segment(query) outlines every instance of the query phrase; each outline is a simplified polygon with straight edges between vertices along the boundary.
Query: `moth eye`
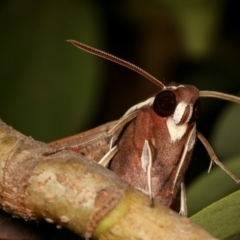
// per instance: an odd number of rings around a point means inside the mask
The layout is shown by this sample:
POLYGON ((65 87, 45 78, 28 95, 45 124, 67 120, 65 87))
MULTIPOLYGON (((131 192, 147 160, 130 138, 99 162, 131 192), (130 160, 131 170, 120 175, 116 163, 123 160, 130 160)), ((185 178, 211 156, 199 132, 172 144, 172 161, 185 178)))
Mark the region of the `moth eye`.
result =
POLYGON ((172 91, 168 90, 160 92, 157 96, 156 96, 153 104, 153 108, 156 113, 160 116, 163 117, 167 117, 171 115, 174 111, 176 107, 176 99, 175 95, 172 91))
POLYGON ((195 103, 193 107, 192 117, 191 118, 189 122, 193 122, 196 121, 197 117, 198 119, 201 113, 201 105, 199 99, 195 102, 195 103))

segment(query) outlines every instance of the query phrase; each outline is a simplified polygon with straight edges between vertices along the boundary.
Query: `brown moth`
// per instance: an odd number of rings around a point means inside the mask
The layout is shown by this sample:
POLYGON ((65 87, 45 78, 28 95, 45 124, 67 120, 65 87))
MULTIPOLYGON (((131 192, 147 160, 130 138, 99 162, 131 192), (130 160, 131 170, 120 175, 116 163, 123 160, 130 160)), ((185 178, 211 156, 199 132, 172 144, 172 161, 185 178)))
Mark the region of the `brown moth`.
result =
POLYGON ((196 121, 200 112, 200 108, 199 97, 213 97, 223 99, 234 102, 240 103, 240 98, 230 95, 218 92, 208 91, 199 91, 195 86, 173 83, 166 86, 148 73, 136 66, 128 62, 107 53, 93 48, 73 40, 67 40, 72 44, 81 49, 109 60, 129 68, 142 75, 160 88, 159 92, 145 101, 138 104, 132 107, 117 121, 111 122, 83 133, 48 144, 58 151, 69 149, 80 153, 108 168, 120 176, 131 185, 149 195, 152 204, 154 198, 167 206, 171 206, 174 202, 178 194, 181 193, 181 202, 180 213, 187 216, 184 185, 184 176, 189 164, 191 157, 197 138, 202 142, 210 156, 211 160, 220 167, 235 181, 239 183, 239 179, 226 169, 216 156, 212 148, 203 135, 196 130, 196 121))

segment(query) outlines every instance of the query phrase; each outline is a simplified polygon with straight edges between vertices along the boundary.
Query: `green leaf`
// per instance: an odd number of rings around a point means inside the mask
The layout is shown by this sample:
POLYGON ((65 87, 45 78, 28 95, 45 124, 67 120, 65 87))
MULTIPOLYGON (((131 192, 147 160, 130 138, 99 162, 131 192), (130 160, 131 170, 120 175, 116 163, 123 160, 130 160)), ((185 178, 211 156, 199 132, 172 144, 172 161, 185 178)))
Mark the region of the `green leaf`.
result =
POLYGON ((195 215, 190 219, 202 227, 214 236, 221 239, 228 240, 240 239, 240 190, 230 195, 211 205, 195 215))
MULTIPOLYGON (((189 214, 190 216, 201 210, 203 208, 213 203, 231 193, 235 191, 240 189, 240 186, 235 183, 223 170, 216 166, 213 167, 215 168, 211 170, 209 174, 207 172, 203 174, 193 182, 187 189, 187 195, 189 214)), ((240 176, 240 155, 235 157, 224 162, 225 167, 237 176, 240 176)))

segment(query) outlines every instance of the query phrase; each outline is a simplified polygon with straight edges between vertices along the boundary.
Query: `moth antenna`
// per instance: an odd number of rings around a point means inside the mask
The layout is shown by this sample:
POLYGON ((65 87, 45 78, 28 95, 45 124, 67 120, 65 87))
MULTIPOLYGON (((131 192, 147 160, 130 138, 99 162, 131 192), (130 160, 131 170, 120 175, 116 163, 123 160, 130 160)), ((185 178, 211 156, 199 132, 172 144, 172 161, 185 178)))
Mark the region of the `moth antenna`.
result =
POLYGON ((89 46, 82 43, 78 42, 74 40, 67 40, 67 42, 69 42, 73 44, 75 46, 85 51, 95 55, 106 59, 111 61, 128 68, 136 72, 155 84, 156 85, 160 88, 162 89, 166 86, 164 84, 154 77, 147 72, 135 65, 129 62, 119 58, 115 56, 105 52, 89 46))
POLYGON ((217 98, 240 104, 240 97, 235 96, 228 94, 223 93, 214 91, 200 91, 199 94, 200 97, 210 97, 217 98))
POLYGON ((220 162, 211 146, 207 140, 201 133, 197 131, 197 136, 204 146, 208 153, 212 162, 213 162, 217 165, 228 175, 237 183, 239 184, 240 183, 240 179, 239 179, 232 173, 220 162))

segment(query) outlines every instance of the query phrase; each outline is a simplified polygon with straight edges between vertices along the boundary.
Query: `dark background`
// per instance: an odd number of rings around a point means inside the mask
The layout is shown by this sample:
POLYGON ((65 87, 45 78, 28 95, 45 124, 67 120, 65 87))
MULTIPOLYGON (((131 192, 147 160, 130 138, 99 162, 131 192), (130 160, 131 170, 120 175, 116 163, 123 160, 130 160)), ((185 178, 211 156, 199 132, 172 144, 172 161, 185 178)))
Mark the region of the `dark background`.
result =
MULTIPOLYGON (((81 51, 65 41, 69 39, 74 39, 103 50, 138 65, 165 83, 172 81, 195 85, 201 90, 211 90, 220 91, 237 95, 240 89, 240 31, 239 12, 236 0, 214 1, 185 1, 181 4, 177 1, 156 1, 130 0, 126 1, 88 0, 65 0, 61 1, 53 0, 32 1, 28 0, 13 1, 1 0, 0 5, 0 116, 5 122, 26 135, 30 135, 37 140, 47 142, 62 138, 91 128, 112 120, 118 119, 129 107, 147 98, 157 91, 157 87, 132 71, 81 51)), ((206 137, 210 139, 220 158, 227 158, 239 153, 238 125, 240 112, 234 115, 237 124, 228 124, 218 125, 219 121, 228 115, 225 110, 228 105, 225 101, 210 99, 203 99, 202 104, 202 114, 197 127, 206 137), (221 139, 221 145, 216 144, 214 139, 221 139), (226 129, 224 134, 220 136, 222 129, 226 129)), ((187 175, 188 182, 208 167, 209 159, 202 146, 197 146, 193 159, 191 168, 187 175)))

